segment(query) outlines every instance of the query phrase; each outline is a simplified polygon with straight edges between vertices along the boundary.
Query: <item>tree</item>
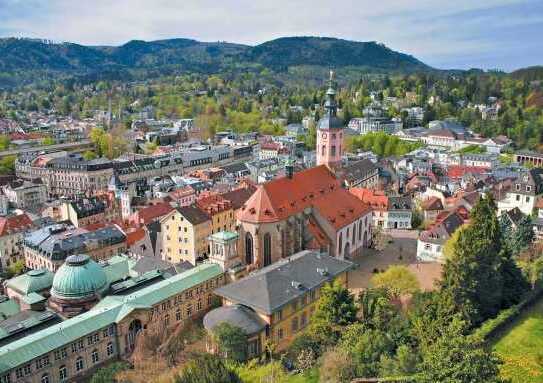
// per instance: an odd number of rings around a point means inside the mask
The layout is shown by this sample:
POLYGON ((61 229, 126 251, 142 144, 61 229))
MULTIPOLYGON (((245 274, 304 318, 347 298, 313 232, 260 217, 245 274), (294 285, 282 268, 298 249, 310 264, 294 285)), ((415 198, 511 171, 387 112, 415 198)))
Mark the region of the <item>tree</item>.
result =
POLYGON ((514 264, 508 261, 508 253, 502 249, 502 237, 499 223, 496 214, 496 209, 492 196, 485 196, 480 199, 471 212, 471 224, 459 234, 452 257, 447 259, 443 269, 443 277, 441 283, 441 293, 448 303, 452 305, 451 310, 458 312, 463 312, 464 317, 469 319, 471 324, 476 325, 488 318, 495 316, 505 303, 504 297, 511 298, 510 293, 504 294, 504 286, 509 289, 511 285, 504 285, 504 279, 507 275, 509 284, 522 285, 522 280, 514 280, 515 271, 514 264), (466 308, 471 309, 470 313, 466 312, 466 308))
POLYGON ((89 150, 86 150, 82 155, 84 159, 88 161, 93 159, 97 158, 97 154, 93 151, 89 150))
POLYGON ((24 260, 19 260, 9 265, 7 269, 9 277, 10 278, 19 275, 23 273, 25 268, 25 264, 24 260))
POLYGON ((235 371, 227 367, 219 357, 209 354, 199 354, 190 360, 175 379, 175 383, 243 383, 235 371))
POLYGON ((374 377, 378 376, 379 370, 379 362, 383 356, 392 356, 395 347, 394 343, 385 331, 374 329, 369 329, 361 323, 356 323, 347 327, 342 336, 340 346, 342 349, 348 352, 352 359, 357 376, 362 377, 374 377))
POLYGON ((0 160, 0 174, 13 174, 15 169, 15 164, 16 156, 12 155, 8 156, 6 156, 1 159, 0 160))
POLYGON ((471 336, 466 336, 451 328, 445 335, 440 338, 424 353, 422 362, 419 367, 419 372, 415 381, 422 383, 433 383, 437 382, 446 383, 501 383, 502 381, 499 377, 499 368, 500 362, 499 358, 492 353, 487 351, 479 341, 471 336))
POLYGON ((320 382, 325 383, 347 383, 356 377, 356 373, 351 355, 344 349, 337 347, 330 350, 324 354, 319 371, 320 382))
POLYGON ((348 289, 343 286, 338 281, 334 281, 323 286, 316 310, 311 321, 322 322, 333 325, 345 326, 355 322, 357 310, 353 296, 348 289))
POLYGON ((93 375, 89 383, 111 383, 120 382, 120 380, 117 380, 116 377, 119 372, 129 369, 130 365, 125 362, 121 361, 119 362, 114 362, 108 365, 97 370, 93 375))
POLYGON ((54 144, 55 142, 53 138, 48 136, 46 137, 45 137, 41 140, 41 144, 45 146, 49 146, 54 144))
POLYGON ((504 242, 510 250, 513 256, 520 254, 524 250, 533 242, 535 236, 531 219, 529 216, 522 216, 515 227, 514 227, 506 214, 502 214, 500 218, 500 225, 504 239, 504 242))
POLYGON ((417 367, 420 362, 420 356, 417 350, 407 345, 403 344, 398 347, 394 356, 382 355, 379 363, 380 367, 379 374, 382 377, 408 376, 413 374, 417 371, 417 367))
POLYGON ((420 285, 416 277, 406 266, 400 265, 392 265, 384 272, 376 274, 371 278, 372 285, 377 288, 383 288, 387 290, 392 294, 393 298, 400 298, 401 296, 413 294, 420 290, 420 285))
POLYGON ((10 140, 9 136, 5 135, 0 135, 0 150, 5 150, 9 149, 10 144, 10 140))
POLYGON ((222 322, 213 329, 212 334, 213 340, 217 345, 220 352, 222 354, 229 359, 240 362, 245 360, 246 358, 247 336, 242 329, 227 322, 222 322))

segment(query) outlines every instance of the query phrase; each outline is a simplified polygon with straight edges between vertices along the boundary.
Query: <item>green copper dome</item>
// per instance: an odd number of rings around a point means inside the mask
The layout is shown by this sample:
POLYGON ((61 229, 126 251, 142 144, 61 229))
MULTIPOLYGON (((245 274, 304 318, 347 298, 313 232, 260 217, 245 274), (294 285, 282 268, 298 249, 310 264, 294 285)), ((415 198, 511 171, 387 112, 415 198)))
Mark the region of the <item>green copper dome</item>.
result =
POLYGON ((53 297, 65 300, 76 300, 90 298, 102 292, 108 287, 106 275, 102 267, 86 255, 73 255, 68 257, 63 265, 59 268, 54 277, 51 293, 53 297))

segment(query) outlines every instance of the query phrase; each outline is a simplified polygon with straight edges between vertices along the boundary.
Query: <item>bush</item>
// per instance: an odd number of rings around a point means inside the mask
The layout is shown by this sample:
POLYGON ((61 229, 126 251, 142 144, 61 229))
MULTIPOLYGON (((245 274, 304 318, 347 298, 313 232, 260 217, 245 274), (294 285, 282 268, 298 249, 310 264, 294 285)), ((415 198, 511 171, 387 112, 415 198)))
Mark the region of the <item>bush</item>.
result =
POLYGON ((340 348, 334 348, 324 354, 319 372, 320 380, 321 383, 338 383, 349 382, 356 377, 354 362, 352 358, 348 352, 340 348))
POLYGON ((119 362, 114 362, 108 365, 97 370, 93 375, 89 383, 111 383, 120 382, 120 380, 117 380, 116 377, 119 372, 126 370, 130 368, 130 364, 126 362, 122 361, 117 361, 119 362))

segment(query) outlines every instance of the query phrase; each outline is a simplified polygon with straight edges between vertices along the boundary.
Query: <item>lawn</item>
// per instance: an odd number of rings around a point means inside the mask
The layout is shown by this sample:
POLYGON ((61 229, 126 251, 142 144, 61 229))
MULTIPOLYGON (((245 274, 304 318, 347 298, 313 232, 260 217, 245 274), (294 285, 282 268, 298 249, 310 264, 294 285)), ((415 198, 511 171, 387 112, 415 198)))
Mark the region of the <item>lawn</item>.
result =
POLYGON ((502 377, 511 379, 512 383, 543 383, 543 299, 540 299, 538 303, 519 317, 514 323, 494 345, 494 349, 499 356, 503 359, 504 363, 501 367, 502 377))

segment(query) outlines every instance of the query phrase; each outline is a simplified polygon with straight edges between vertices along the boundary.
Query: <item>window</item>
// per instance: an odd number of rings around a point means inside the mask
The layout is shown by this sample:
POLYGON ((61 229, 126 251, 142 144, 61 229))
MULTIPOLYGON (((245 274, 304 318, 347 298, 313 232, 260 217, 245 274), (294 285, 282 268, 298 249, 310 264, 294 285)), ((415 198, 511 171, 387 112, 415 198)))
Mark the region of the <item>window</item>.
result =
POLYGON ((164 325, 167 326, 169 325, 169 314, 166 314, 164 318, 164 325))
POLYGON ((425 244, 424 247, 425 250, 431 250, 431 245, 429 244, 425 244))
POLYGON ((300 322, 300 327, 305 327, 307 323, 307 317, 305 312, 304 311, 301 315, 300 322))
POLYGON ((269 233, 265 233, 263 238, 264 244, 264 266, 267 266, 271 264, 271 236, 269 233))
POLYGON ((50 356, 44 356, 44 357, 37 359, 35 363, 36 363, 36 369, 41 369, 49 365, 50 364, 49 357, 50 356))
POLYGON ((279 330, 278 328, 277 335, 277 336, 279 340, 283 339, 283 330, 281 327, 279 330))
POLYGON ((113 355, 114 351, 113 344, 114 343, 110 342, 107 345, 106 350, 107 356, 109 356, 113 355))
POLYGON ((516 184, 516 190, 519 191, 520 191, 521 187, 521 185, 520 184, 516 184))
POLYGON ((182 314, 180 309, 177 309, 176 314, 176 320, 179 321, 182 319, 182 314))
POLYGON ((324 156, 325 156, 326 151, 326 147, 327 146, 323 145, 321 151, 321 155, 324 156))
POLYGON ((192 305, 188 305, 186 308, 186 312, 188 318, 189 317, 192 315, 192 305))
POLYGON ((84 363, 82 357, 78 357, 76 360, 75 367, 76 367, 76 371, 80 371, 83 370, 84 366, 84 363))
POLYGON ((99 361, 99 357, 98 352, 96 349, 92 351, 91 358, 93 363, 95 364, 99 361))
POLYGON ((298 329, 298 319, 299 318, 295 317, 291 320, 291 328, 292 332, 296 332, 298 329))
POLYGON ((197 311, 203 310, 202 309, 202 301, 200 298, 197 303, 197 311))
POLYGON ((62 382, 67 380, 67 369, 64 365, 59 368, 59 380, 62 382))
POLYGON ((78 348, 79 350, 83 350, 84 346, 84 344, 83 339, 82 339, 78 341, 78 348))
POLYGON ((331 148, 331 155, 332 157, 336 155, 336 149, 335 145, 332 145, 331 148))
POLYGON ((528 196, 526 196, 526 201, 527 203, 530 202, 530 197, 528 196))
POLYGON ((17 379, 21 379, 24 375, 23 370, 23 368, 17 368, 15 374, 16 372, 16 377, 17 379))
POLYGON ((10 375, 11 374, 5 374, 7 375, 2 375, 0 381, 0 383, 9 383, 11 382, 10 375))
POLYGON ((274 315, 275 315, 275 322, 278 322, 282 320, 282 310, 278 310, 274 315))
POLYGON ((254 262, 253 253, 253 239, 251 234, 250 233, 246 233, 245 238, 245 261, 247 265, 251 264, 254 262))
POLYGON ((520 195, 516 195, 516 201, 520 201, 520 195))
POLYGON ((41 383, 50 383, 49 377, 50 376, 46 373, 42 375, 41 379, 41 383))

